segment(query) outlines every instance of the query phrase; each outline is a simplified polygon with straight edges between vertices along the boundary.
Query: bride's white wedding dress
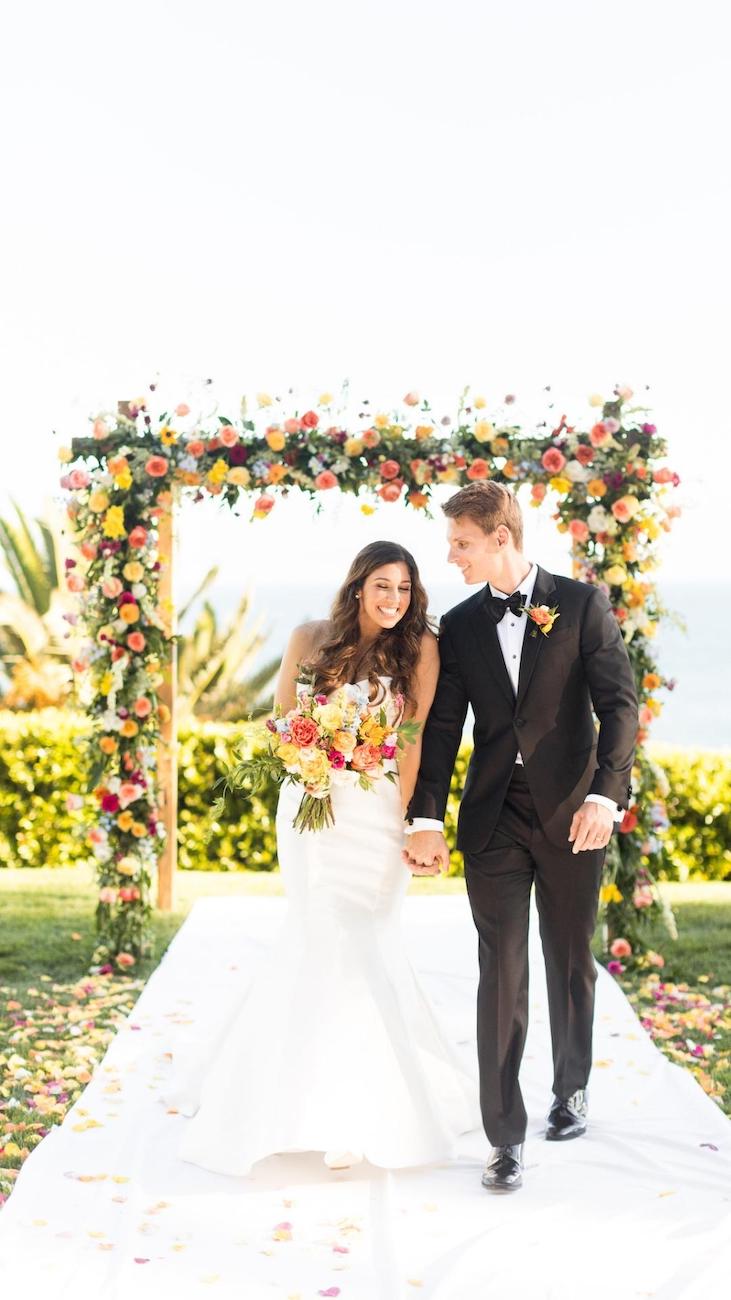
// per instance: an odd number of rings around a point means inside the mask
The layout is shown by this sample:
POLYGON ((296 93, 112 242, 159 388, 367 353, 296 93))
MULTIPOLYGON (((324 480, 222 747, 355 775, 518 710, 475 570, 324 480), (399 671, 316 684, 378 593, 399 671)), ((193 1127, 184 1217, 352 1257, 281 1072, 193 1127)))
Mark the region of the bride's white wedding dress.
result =
MULTIPOLYGON (((182 1159, 218 1172, 244 1176, 255 1162, 271 1154, 295 1151, 342 1151, 362 1153, 373 1165, 396 1168, 441 1161, 453 1155, 456 1137, 480 1125, 476 1084, 444 1037, 402 949, 399 914, 410 876, 401 859, 403 825, 399 784, 381 777, 373 791, 362 791, 354 774, 344 773, 332 793, 335 826, 324 831, 298 833, 292 825, 303 787, 288 783, 281 788, 276 823, 279 861, 289 903, 284 930, 207 1062, 172 1083, 166 1094, 185 1114, 195 1114, 185 1128, 179 1152, 182 1159)), ((397 718, 389 678, 381 678, 383 697, 370 707, 385 706, 392 726, 397 718)))

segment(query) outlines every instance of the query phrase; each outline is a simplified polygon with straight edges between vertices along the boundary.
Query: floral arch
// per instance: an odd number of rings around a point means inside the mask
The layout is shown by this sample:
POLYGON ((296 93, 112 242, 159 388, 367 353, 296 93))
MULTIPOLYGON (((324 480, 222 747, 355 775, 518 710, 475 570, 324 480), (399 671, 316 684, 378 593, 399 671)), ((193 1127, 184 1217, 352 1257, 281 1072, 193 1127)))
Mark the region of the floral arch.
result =
POLYGON ((366 513, 397 500, 427 512, 434 486, 488 478, 515 485, 530 484, 532 506, 549 508, 559 531, 571 535, 575 577, 604 586, 620 623, 635 674, 640 704, 639 746, 633 785, 637 796, 611 846, 602 897, 610 930, 640 938, 643 921, 662 904, 654 884, 663 853, 661 833, 666 824, 663 778, 643 748, 653 720, 663 707, 658 692, 672 686, 657 669, 653 641, 663 614, 654 584, 659 539, 679 511, 671 496, 679 478, 666 466, 666 444, 626 387, 617 387, 609 400, 590 398, 591 416, 581 426, 548 420, 530 433, 509 421, 511 398, 492 416, 483 397, 464 394, 455 419, 436 420, 428 402, 408 392, 396 411, 374 415, 367 410, 345 417, 328 393, 302 414, 266 394, 257 394, 255 414, 199 416, 185 403, 154 413, 152 395, 119 405, 116 414, 96 416, 89 433, 59 451, 77 553, 67 563, 66 586, 79 597, 82 640, 73 663, 81 696, 93 721, 91 778, 99 813, 87 834, 99 875, 97 962, 129 966, 147 950, 152 879, 156 872, 158 906, 171 907, 176 843, 174 620, 170 579, 175 504, 180 492, 218 496, 228 507, 250 497, 253 519, 265 519, 280 497, 296 486, 314 499, 332 490, 357 494, 366 513))

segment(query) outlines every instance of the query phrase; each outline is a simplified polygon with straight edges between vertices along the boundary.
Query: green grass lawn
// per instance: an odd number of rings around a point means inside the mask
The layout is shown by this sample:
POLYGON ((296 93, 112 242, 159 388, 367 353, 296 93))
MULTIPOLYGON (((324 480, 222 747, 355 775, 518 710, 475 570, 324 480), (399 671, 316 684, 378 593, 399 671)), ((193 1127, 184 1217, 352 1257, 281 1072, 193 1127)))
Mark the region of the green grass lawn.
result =
MULTIPOLYGON (((87 869, 0 870, 0 1204, 7 1196, 23 1160, 79 1095, 121 1021, 125 1018, 196 898, 203 896, 279 895, 283 893, 278 874, 181 872, 177 876, 175 910, 153 915, 154 953, 129 975, 87 976, 88 965, 94 946, 95 882, 87 869)), ((663 886, 678 916, 679 939, 671 942, 662 931, 651 933, 650 943, 666 960, 659 973, 626 971, 619 979, 652 1037, 671 1059, 692 1069, 705 1089, 731 1115, 731 883, 663 886)), ((465 883, 459 878, 414 879, 409 892, 414 895, 463 893, 465 883)), ((601 961, 601 946, 597 935, 596 952, 601 961)))

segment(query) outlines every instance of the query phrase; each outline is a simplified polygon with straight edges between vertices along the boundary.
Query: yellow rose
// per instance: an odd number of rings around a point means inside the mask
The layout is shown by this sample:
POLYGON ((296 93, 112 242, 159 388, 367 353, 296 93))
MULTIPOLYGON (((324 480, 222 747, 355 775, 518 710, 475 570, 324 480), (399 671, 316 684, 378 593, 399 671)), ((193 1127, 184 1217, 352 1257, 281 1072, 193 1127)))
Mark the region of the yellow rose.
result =
POLYGON ((381 412, 380 414, 376 415, 374 422, 373 421, 375 427, 380 430, 387 428, 389 425, 389 417, 381 412))
POLYGON ((286 766, 296 766, 298 763, 300 751, 298 747, 290 742, 282 742, 277 751, 277 755, 286 766))
POLYGON ((487 442, 491 442, 495 435, 495 429, 491 422, 486 419, 478 419, 475 423, 473 430, 474 436, 478 442, 482 443, 487 442))
POLYGON ((285 446, 286 442, 286 438, 283 432, 277 429, 272 429, 267 432, 266 437, 266 441, 271 450, 275 452, 281 451, 285 446))
POLYGON ((586 488, 587 494, 595 498, 601 498, 607 493, 607 487, 603 480, 594 478, 588 482, 586 488))
POLYGON ((337 730, 333 737, 333 748, 348 757, 356 747, 357 741, 356 737, 350 732, 341 730, 337 730))
POLYGON ((437 474, 439 481, 447 483, 458 483, 460 479, 459 471, 454 466, 450 466, 445 470, 437 474))
POLYGON ((338 731, 343 726, 343 714, 341 709, 336 705, 331 703, 315 707, 314 714, 316 719, 326 731, 333 732, 338 731))
POLYGON ((264 408, 272 405, 272 397, 267 393, 261 392, 256 394, 256 399, 260 408, 264 408))
POLYGON ((73 459, 73 454, 70 448, 66 446, 63 446, 59 448, 57 453, 59 461, 64 464, 70 463, 73 459))
POLYGON ((486 405, 486 401, 485 397, 480 395, 480 396, 475 397, 473 404, 474 408, 479 410, 484 409, 486 405))
POLYGON ((344 445, 344 450, 347 455, 353 457, 360 456, 364 449, 364 443, 359 438, 348 438, 344 445))
POLYGON ((130 582, 140 582, 144 576, 144 569, 142 564, 138 561, 130 561, 123 567, 123 576, 130 582))
POLYGON ((333 396, 330 392, 325 392, 320 395, 318 401, 318 405, 324 407, 329 407, 333 400, 333 396))
POLYGON ((111 538, 122 538, 127 535, 124 523, 124 511, 122 507, 118 506, 110 506, 106 511, 103 522, 103 532, 106 537, 111 538))
POLYGON ((128 468, 114 477, 114 483, 117 488, 121 490, 128 490, 131 486, 133 481, 131 473, 128 468))
POLYGON ((330 771, 330 765, 325 751, 316 749, 300 750, 300 770, 305 784, 315 786, 325 781, 330 771))
POLYGON ((606 582, 611 586, 622 586, 627 582, 628 578, 627 572, 621 564, 615 564, 606 569, 603 575, 606 582))
POLYGON ((107 494, 99 489, 91 493, 89 500, 89 509, 94 513, 103 513, 107 508, 109 504, 109 499, 107 494))
POLYGON ((117 864, 117 871, 124 875, 131 876, 135 875, 139 865, 137 860, 129 855, 119 860, 117 864))
POLYGON ((550 486, 554 491, 561 495, 568 493, 571 490, 572 484, 570 480, 559 476, 555 476, 549 480, 550 486))
POLYGON ((228 463, 223 459, 219 458, 214 463, 208 472, 207 479, 215 485, 222 484, 225 480, 229 471, 228 463))
POLYGON ((604 403, 604 400, 602 396, 598 394, 592 394, 588 400, 590 407, 602 407, 604 403))
POLYGON ((250 473, 244 466, 237 466, 229 470, 227 477, 227 481, 237 486, 246 487, 250 481, 250 473))
POLYGON ((414 431, 415 438, 419 441, 422 441, 434 436, 434 427, 430 425, 417 425, 414 431))

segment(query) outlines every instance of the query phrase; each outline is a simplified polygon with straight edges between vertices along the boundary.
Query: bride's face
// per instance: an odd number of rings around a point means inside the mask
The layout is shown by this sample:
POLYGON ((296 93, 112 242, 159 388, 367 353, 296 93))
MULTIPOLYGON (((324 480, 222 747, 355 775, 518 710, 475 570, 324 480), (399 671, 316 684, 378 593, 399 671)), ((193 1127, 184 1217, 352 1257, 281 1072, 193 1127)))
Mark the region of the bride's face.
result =
POLYGON ((361 632, 365 635, 376 635, 382 630, 393 628, 403 617, 410 603, 411 597, 411 582, 407 566, 402 562, 394 562, 380 567, 372 571, 365 580, 360 590, 360 622, 361 632))

